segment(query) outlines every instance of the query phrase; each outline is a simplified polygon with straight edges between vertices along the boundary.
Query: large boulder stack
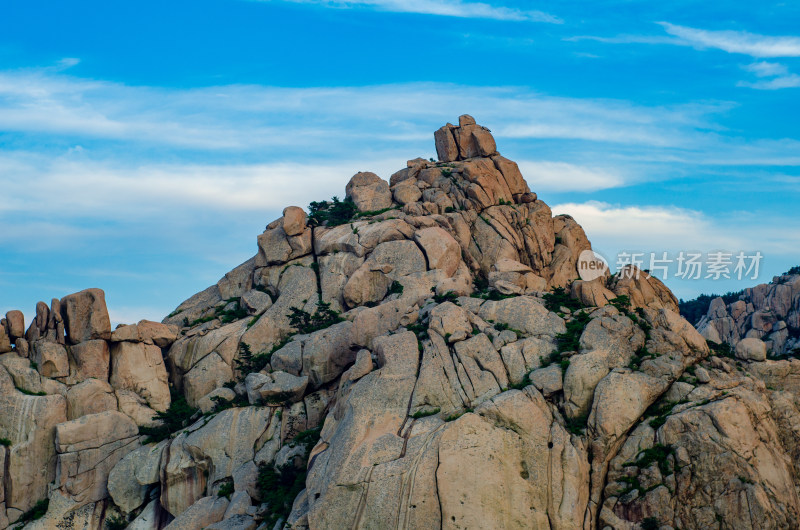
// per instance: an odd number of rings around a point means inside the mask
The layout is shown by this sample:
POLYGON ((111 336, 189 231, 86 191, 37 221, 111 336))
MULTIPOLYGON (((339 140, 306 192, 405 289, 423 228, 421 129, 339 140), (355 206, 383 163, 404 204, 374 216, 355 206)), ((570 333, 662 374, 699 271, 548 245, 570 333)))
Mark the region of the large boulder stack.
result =
POLYGON ((759 339, 774 356, 793 355, 795 351, 800 352, 800 269, 795 268, 790 272, 773 278, 772 282, 745 289, 737 295, 727 295, 728 302, 719 297, 712 300, 705 316, 696 325, 698 329, 709 341, 719 344, 726 343, 734 349, 743 339, 759 339))
POLYGON ((555 215, 528 187, 516 164, 502 157, 490 132, 466 115, 434 133, 440 161, 413 159, 386 181, 371 172, 358 172, 347 185, 345 201, 315 202, 309 212, 290 206, 257 237, 257 254, 205 290, 185 301, 160 324, 144 321, 111 331, 102 295, 93 289, 39 306, 24 338, 20 315, 8 313, 0 329, 0 397, 0 437, 9 437, 10 446, 1 445, 0 528, 17 519, 47 495, 50 509, 34 528, 97 528, 122 521, 131 529, 192 528, 585 528, 792 528, 800 526, 800 427, 800 361, 766 358, 781 331, 795 326, 793 286, 752 291, 751 330, 741 335, 738 310, 716 302, 707 328, 719 334, 739 333, 735 349, 719 348, 679 316, 676 297, 657 279, 633 268, 589 281, 576 280, 578 255, 592 246, 573 217, 555 215), (785 327, 767 329, 783 314, 785 327))
POLYGON ((101 525, 109 502, 107 484, 109 472, 120 459, 139 445, 138 425, 154 425, 155 411, 169 408, 170 398, 163 348, 168 348, 177 337, 178 329, 161 323, 142 321, 135 325, 121 327, 112 333, 104 292, 99 289, 88 289, 62 298, 37 304, 35 317, 26 331, 21 311, 10 311, 0 326, 3 336, 14 341, 0 356, 0 439, 7 441, 1 456, 7 470, 0 489, 0 522, 13 523, 45 499, 51 499, 51 510, 41 524, 52 527, 71 521, 83 521, 88 525, 101 525))

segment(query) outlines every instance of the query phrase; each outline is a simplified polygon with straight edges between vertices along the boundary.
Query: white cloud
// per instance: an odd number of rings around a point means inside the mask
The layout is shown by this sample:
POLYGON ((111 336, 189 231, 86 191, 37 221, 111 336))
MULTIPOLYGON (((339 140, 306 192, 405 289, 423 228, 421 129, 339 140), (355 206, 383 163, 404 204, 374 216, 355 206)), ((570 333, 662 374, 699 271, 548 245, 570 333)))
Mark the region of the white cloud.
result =
POLYGON ((739 248, 744 243, 741 239, 721 231, 700 212, 674 207, 650 206, 622 206, 594 201, 582 203, 568 203, 551 206, 554 214, 570 214, 582 226, 594 244, 598 244, 602 248, 609 248, 646 251, 661 251, 693 250, 715 248, 739 248))
POLYGON ((732 252, 760 250, 766 254, 787 255, 795 254, 800 241, 796 220, 756 216, 746 212, 733 212, 729 214, 710 217, 699 211, 669 206, 616 205, 595 201, 588 201, 583 203, 564 203, 551 206, 553 214, 570 214, 584 229, 595 248, 614 255, 604 256, 613 263, 617 251, 662 252, 697 251, 706 252, 720 250, 732 252), (764 235, 764 226, 773 226, 767 239, 764 235))
POLYGON ((724 30, 706 30, 677 25, 666 22, 659 22, 667 33, 678 38, 674 43, 693 46, 700 48, 715 48, 731 53, 743 54, 761 58, 778 57, 800 57, 800 37, 788 36, 767 36, 742 31, 724 30))
POLYGON ((800 76, 789 73, 787 68, 784 64, 761 61, 742 66, 761 80, 753 82, 741 81, 738 86, 748 87, 763 90, 774 90, 788 88, 800 87, 800 76))
POLYGON ((313 4, 327 7, 342 8, 370 8, 381 11, 404 13, 412 13, 467 18, 473 18, 518 21, 529 21, 553 23, 562 23, 558 17, 538 10, 525 10, 491 5, 483 2, 467 2, 460 0, 283 0, 294 3, 313 4))
POLYGON ((80 62, 79 58, 68 57, 60 59, 54 68, 54 70, 59 71, 65 70, 77 66, 80 62))
MULTIPOLYGON (((338 161, 328 164, 293 163, 210 165, 190 164, 147 164, 133 167, 88 160, 72 160, 68 157, 52 159, 31 155, 22 159, 11 157, 0 157, 0 174, 7 200, 0 205, 0 213, 6 213, 12 222, 15 212, 42 211, 51 216, 72 216, 84 218, 125 219, 147 218, 157 212, 184 210, 219 212, 262 212, 266 210, 279 210, 290 204, 306 205, 310 200, 343 195, 344 184, 357 170, 371 170, 387 179, 404 161, 391 159, 338 161)), ((3 231, 0 240, 26 238, 32 234, 3 231)), ((56 227, 41 227, 31 226, 31 230, 52 233, 56 227)), ((60 236, 67 236, 63 229, 55 231, 60 236)))
POLYGON ((588 35, 580 35, 563 38, 564 41, 575 42, 587 40, 592 41, 611 44, 676 44, 676 38, 659 35, 648 35, 626 34, 622 34, 612 37, 607 37, 588 35))
POLYGON ((521 171, 531 188, 538 191, 562 192, 566 191, 579 193, 619 187, 625 185, 625 179, 620 175, 608 170, 571 164, 563 162, 543 161, 523 161, 518 162, 521 171))
POLYGON ((786 66, 779 63, 773 63, 765 61, 759 61, 743 66, 744 69, 752 73, 758 77, 771 77, 780 76, 788 74, 786 66))
POLYGON ((782 76, 771 79, 764 79, 754 82, 748 82, 742 81, 737 85, 762 90, 775 90, 787 88, 793 88, 800 87, 800 75, 794 74, 782 76))
POLYGON ((697 145, 684 137, 691 128, 713 129, 710 116, 731 106, 718 103, 662 107, 637 105, 628 101, 553 97, 522 87, 473 87, 440 83, 419 83, 357 87, 295 88, 232 85, 195 89, 162 89, 82 79, 41 70, 0 71, 0 130, 30 135, 43 134, 66 137, 87 151, 92 147, 88 140, 113 141, 180 149, 199 149, 206 153, 228 151, 280 154, 291 158, 310 152, 333 156, 359 144, 371 149, 400 149, 399 141, 431 149, 431 130, 467 111, 486 124, 503 123, 493 131, 499 139, 552 138, 666 147, 697 145), (310 120, 298 120, 298 114, 315 117, 310 120))

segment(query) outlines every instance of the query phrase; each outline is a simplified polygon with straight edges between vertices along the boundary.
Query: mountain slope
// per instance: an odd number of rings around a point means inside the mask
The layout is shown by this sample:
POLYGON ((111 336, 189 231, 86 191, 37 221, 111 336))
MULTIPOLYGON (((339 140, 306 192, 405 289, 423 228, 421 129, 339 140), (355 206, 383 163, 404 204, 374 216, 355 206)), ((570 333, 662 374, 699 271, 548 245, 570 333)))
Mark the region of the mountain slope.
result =
POLYGON ((346 186, 347 200, 313 203, 308 213, 291 206, 258 237, 258 254, 182 304, 160 324, 143 322, 109 331, 99 293, 53 302, 52 320, 44 315, 24 343, 10 317, 2 327, 17 346, 0 357, 0 383, 9 414, 0 417, 0 435, 12 440, 4 469, 24 469, 50 460, 57 471, 43 477, 23 509, 15 492, 25 482, 17 471, 4 481, 6 512, 12 522, 45 494, 51 499, 48 513, 29 527, 100 527, 103 521, 130 522, 129 528, 390 528, 786 528, 800 525, 797 428, 800 362, 726 358, 678 314, 678 301, 659 280, 634 269, 588 282, 577 279, 577 257, 591 246, 582 228, 569 216, 556 216, 529 188, 515 164, 499 155, 490 132, 463 115, 458 126, 446 125, 434 133, 439 161, 412 160, 386 182, 371 173, 357 173, 346 186), (91 378, 77 370, 88 344, 110 350, 109 368, 91 378), (26 422, 36 422, 38 456, 22 451, 26 422), (16 389, 25 376, 37 377, 45 396, 29 396, 16 389), (60 372, 44 361, 28 367, 30 351, 68 364, 60 372), (64 412, 40 416, 29 403, 53 410, 44 400, 63 402, 64 412), (64 347, 64 356, 43 354, 53 343, 64 347))

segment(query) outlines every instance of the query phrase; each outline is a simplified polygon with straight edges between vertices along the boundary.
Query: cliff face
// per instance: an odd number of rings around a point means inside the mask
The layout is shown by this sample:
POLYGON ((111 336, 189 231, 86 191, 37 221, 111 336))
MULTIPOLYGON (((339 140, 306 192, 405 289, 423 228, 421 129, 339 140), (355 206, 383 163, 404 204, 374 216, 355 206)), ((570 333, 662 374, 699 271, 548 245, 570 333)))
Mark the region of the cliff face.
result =
POLYGON ((465 115, 434 133, 439 161, 412 160, 386 182, 370 172, 357 173, 346 185, 346 200, 311 204, 310 213, 291 206, 258 237, 258 254, 182 304, 160 324, 145 322, 111 331, 100 292, 74 295, 44 307, 28 340, 20 342, 18 315, 8 315, 1 329, 8 338, 0 368, 0 437, 10 438, 10 447, 2 447, 4 512, 12 523, 39 500, 49 496, 50 508, 30 528, 98 528, 105 522, 130 524, 129 528, 502 528, 788 528, 800 525, 797 428, 800 362, 726 358, 677 313, 677 300, 665 286, 645 273, 577 281, 576 259, 591 246, 580 226, 570 216, 556 216, 529 188, 515 163, 499 155, 490 132, 465 115), (25 476, 30 469, 45 469, 32 483, 25 476), (29 396, 16 389, 42 389, 44 396, 29 396))
POLYGON ((743 339, 750 339, 746 343, 765 350, 775 356, 793 354, 795 349, 800 349, 800 275, 796 268, 788 273, 773 278, 772 282, 745 289, 736 300, 728 304, 720 297, 713 299, 710 304, 707 313, 697 324, 698 329, 708 340, 718 344, 725 343, 735 348, 743 339), (762 347, 758 341, 764 342, 762 347))

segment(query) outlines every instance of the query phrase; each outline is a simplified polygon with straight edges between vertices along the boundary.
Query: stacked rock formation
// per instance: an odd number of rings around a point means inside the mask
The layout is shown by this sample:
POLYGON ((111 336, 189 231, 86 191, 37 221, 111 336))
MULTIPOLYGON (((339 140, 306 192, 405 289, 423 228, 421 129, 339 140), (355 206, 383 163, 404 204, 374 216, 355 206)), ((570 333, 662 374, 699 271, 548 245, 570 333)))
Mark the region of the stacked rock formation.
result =
POLYGON ((120 327, 112 333, 104 293, 98 289, 88 289, 47 303, 39 302, 36 307, 36 317, 24 333, 24 317, 20 311, 9 311, 0 324, 0 330, 9 339, 0 356, 0 437, 5 441, 0 450, 4 473, 0 495, 0 528, 13 523, 45 498, 63 510, 81 508, 80 521, 92 521, 99 527, 108 497, 107 478, 111 469, 126 454, 139 445, 138 426, 152 425, 155 412, 166 410, 171 402, 162 348, 167 348, 177 337, 178 329, 159 323, 143 321, 136 325, 120 327))
POLYGON ((726 343, 735 349, 740 356, 757 360, 765 360, 768 351, 775 356, 800 353, 800 273, 794 272, 777 276, 769 283, 745 289, 736 300, 728 304, 720 297, 711 300, 707 314, 697 324, 698 329, 704 337, 717 344, 726 343))
MULTIPOLYGON (((49 495, 51 507, 30 528, 100 528, 105 520, 134 529, 377 528, 788 528, 800 525, 798 419, 800 362, 725 358, 710 350, 704 337, 678 314, 677 300, 665 286, 645 273, 576 281, 578 254, 592 246, 571 216, 556 216, 528 187, 516 164, 499 155, 491 133, 464 115, 457 126, 447 125, 435 133, 438 162, 413 159, 386 182, 372 172, 358 172, 346 187, 347 201, 315 205, 309 213, 291 206, 258 237, 258 254, 182 304, 159 325, 144 322, 110 332, 94 304, 101 296, 78 294, 74 304, 59 302, 58 319, 43 315, 36 329, 46 348, 32 340, 26 352, 39 352, 35 377, 46 396, 28 398, 14 388, 25 360, 17 316, 9 314, 3 328, 16 350, 3 356, 3 399, 21 401, 8 420, 0 419, 1 437, 24 424, 41 432, 36 452, 28 451, 24 465, 55 463, 25 507, 49 495), (109 372, 79 378, 75 348, 91 342, 93 352, 107 351, 109 372), (61 416, 34 415, 26 399, 59 401, 61 416), (67 351, 60 363, 52 345, 67 351), (168 410, 154 421, 152 410, 168 410)), ((27 508, 8 502, 16 487, 4 489, 7 512, 13 521, 27 508)), ((8 460, 24 435, 17 433, 2 454, 8 460)), ((87 361, 86 375, 100 367, 87 361)))

